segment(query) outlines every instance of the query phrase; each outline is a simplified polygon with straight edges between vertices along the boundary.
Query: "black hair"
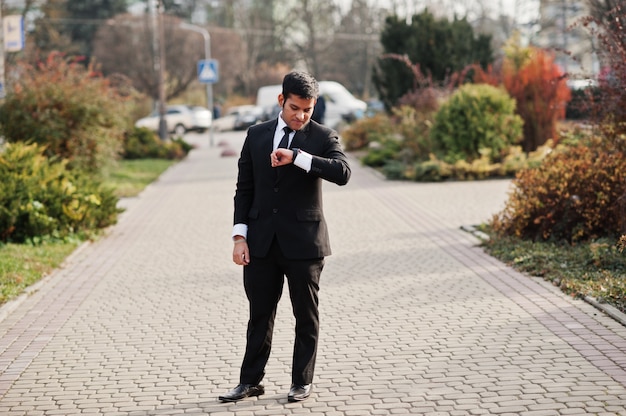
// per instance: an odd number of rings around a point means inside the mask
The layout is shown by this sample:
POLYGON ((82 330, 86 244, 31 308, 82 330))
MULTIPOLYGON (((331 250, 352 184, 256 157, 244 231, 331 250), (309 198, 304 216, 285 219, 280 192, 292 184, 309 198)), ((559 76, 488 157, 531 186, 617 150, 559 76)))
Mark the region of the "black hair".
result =
POLYGON ((282 87, 283 91, 282 92, 284 98, 287 99, 292 94, 305 99, 318 98, 319 92, 319 87, 318 83, 313 76, 305 72, 297 71, 293 71, 286 75, 283 80, 282 87))

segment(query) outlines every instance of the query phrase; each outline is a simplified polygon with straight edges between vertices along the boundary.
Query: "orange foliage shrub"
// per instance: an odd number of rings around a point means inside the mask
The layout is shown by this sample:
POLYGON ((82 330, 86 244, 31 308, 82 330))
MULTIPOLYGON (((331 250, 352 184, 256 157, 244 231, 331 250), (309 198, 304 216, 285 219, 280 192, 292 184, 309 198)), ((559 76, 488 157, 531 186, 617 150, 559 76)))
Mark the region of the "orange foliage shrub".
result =
POLYGON ((557 141, 558 137, 556 129, 558 120, 564 118, 567 104, 571 98, 571 94, 565 80, 565 75, 555 63, 553 55, 541 49, 533 48, 518 49, 512 48, 504 60, 500 73, 496 72, 490 67, 487 72, 476 66, 474 81, 478 83, 486 83, 497 86, 502 84, 517 103, 516 113, 520 115, 524 121, 524 139, 522 145, 525 152, 530 152, 535 150, 550 139, 557 141))

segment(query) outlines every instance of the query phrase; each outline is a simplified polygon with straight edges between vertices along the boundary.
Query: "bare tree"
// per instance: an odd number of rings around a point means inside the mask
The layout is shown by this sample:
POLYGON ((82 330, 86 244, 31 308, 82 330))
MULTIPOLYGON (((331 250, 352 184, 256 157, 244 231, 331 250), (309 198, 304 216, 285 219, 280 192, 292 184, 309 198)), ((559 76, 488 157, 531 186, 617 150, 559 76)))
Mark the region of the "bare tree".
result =
POLYGON ((337 28, 337 23, 339 14, 339 10, 332 0, 299 0, 296 5, 287 16, 287 18, 291 25, 287 26, 286 38, 290 40, 295 49, 298 58, 304 62, 306 67, 314 76, 319 77, 324 70, 323 61, 321 56, 327 49, 332 41, 334 33, 337 28))
MULTIPOLYGON (((593 18, 604 26, 617 29, 623 32, 623 28, 626 27, 626 0, 587 0, 588 2, 590 13, 593 18)), ((626 45, 626 32, 623 37, 622 43, 626 45)))
POLYGON ((355 94, 366 97, 373 95, 373 88, 371 87, 372 69, 377 57, 383 52, 380 43, 380 31, 383 24, 384 13, 377 9, 370 6, 366 0, 352 0, 350 9, 342 17, 337 31, 333 36, 332 42, 326 52, 322 54, 321 59, 324 63, 325 71, 320 75, 325 79, 335 80, 341 83, 355 94))
MULTIPOLYGON (((283 60, 280 36, 284 25, 274 18, 274 0, 257 0, 250 2, 240 1, 234 6, 236 19, 235 27, 241 36, 245 45, 245 66, 240 75, 240 92, 244 95, 249 96, 256 92, 259 86, 259 78, 264 78, 263 74, 274 73, 271 69, 283 60), (264 69, 259 72, 259 68, 264 69)), ((275 80, 271 77, 264 81, 272 84, 275 80)))
MULTIPOLYGON (((127 14, 118 16, 104 24, 97 33, 94 42, 94 55, 107 76, 116 72, 129 78, 136 89, 156 99, 158 95, 158 81, 154 66, 152 28, 149 15, 137 16, 127 14)), ((166 74, 166 97, 170 99, 184 92, 197 81, 197 62, 205 58, 204 38, 199 34, 181 27, 181 19, 173 16, 164 15, 166 74)), ((237 86, 238 76, 244 69, 244 60, 245 48, 239 35, 232 30, 221 28, 209 28, 212 59, 216 59, 220 65, 219 82, 214 85, 214 94, 230 95, 237 86)))
POLYGON ((247 63, 247 46, 240 33, 232 29, 214 27, 210 27, 209 30, 211 37, 211 45, 212 58, 218 60, 219 64, 219 82, 213 85, 215 95, 227 96, 232 94, 240 89, 242 74, 249 70, 247 63))
MULTIPOLYGON (((614 74, 612 76, 622 77, 625 72, 625 65, 623 60, 626 53, 626 34, 624 30, 626 26, 626 0, 588 0, 591 16, 585 21, 585 25, 593 37, 597 42, 597 52, 603 65, 607 65, 614 74)), ((623 86, 624 84, 616 83, 623 86)), ((622 99, 621 104, 625 101, 622 99)))
POLYGON ((586 2, 582 0, 541 0, 539 22, 541 29, 534 40, 535 44, 545 49, 551 49, 555 52, 557 62, 571 78, 582 77, 588 77, 593 70, 594 62, 592 37, 578 24, 589 13, 586 2))
MULTIPOLYGON (((35 28, 32 34, 32 40, 35 46, 30 50, 35 50, 37 54, 47 55, 51 51, 59 51, 70 54, 78 54, 78 46, 72 44, 71 36, 63 31, 63 26, 61 22, 68 17, 64 5, 64 0, 48 0, 42 5, 40 9, 42 16, 35 20, 35 28)), ((32 59, 37 59, 37 56, 33 56, 32 59)))
MULTIPOLYGON (((289 3, 272 0, 223 0, 206 3, 213 34, 217 25, 234 29, 240 36, 241 42, 237 48, 230 46, 230 52, 241 59, 236 65, 227 67, 229 74, 234 74, 237 80, 234 90, 242 95, 252 97, 260 86, 279 82, 288 71, 296 67, 306 69, 320 79, 331 79, 340 81, 359 94, 368 89, 372 58, 379 50, 378 32, 384 15, 376 8, 368 7, 368 0, 356 0, 343 17, 337 0, 298 0, 289 3)), ((226 67, 220 60, 220 68, 226 67)), ((219 43, 225 48, 230 45, 219 43)))
MULTIPOLYGON (((153 50, 151 28, 148 16, 135 16, 124 14, 115 17, 101 27, 96 34, 94 42, 94 55, 100 64, 105 75, 120 73, 131 79, 133 84, 139 91, 143 92, 156 99, 158 95, 158 81, 154 68, 153 50)), ((197 77, 197 61, 203 58, 202 38, 195 36, 190 36, 188 32, 180 28, 181 20, 175 17, 164 15, 166 73, 166 95, 168 99, 181 94, 197 77)))
POLYGON ((611 17, 611 13, 619 7, 622 11, 626 10, 626 0, 587 0, 591 16, 600 21, 605 21, 611 17))

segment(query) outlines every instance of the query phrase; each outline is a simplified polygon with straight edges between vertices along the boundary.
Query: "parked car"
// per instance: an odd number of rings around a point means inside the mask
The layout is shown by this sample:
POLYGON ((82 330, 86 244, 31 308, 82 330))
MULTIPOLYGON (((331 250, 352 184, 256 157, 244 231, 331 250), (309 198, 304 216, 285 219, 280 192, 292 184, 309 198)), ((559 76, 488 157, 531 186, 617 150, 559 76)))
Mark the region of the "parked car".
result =
POLYGON ((263 113, 262 108, 252 105, 241 105, 239 106, 231 107, 226 113, 225 115, 215 120, 213 126, 216 131, 239 130, 244 130, 262 120, 263 113))
POLYGON ((261 121, 263 114, 263 109, 257 106, 253 105, 245 105, 243 106, 239 106, 235 111, 236 117, 234 125, 234 130, 244 130, 253 125, 261 121))
MULTIPOLYGON (((332 128, 337 128, 341 122, 350 122, 356 119, 362 118, 365 114, 367 106, 365 102, 354 97, 342 84, 332 81, 319 81, 319 88, 320 94, 324 96, 326 107, 324 124, 332 128)), ((265 115, 263 119, 270 119, 277 115, 276 110, 281 108, 277 106, 278 96, 282 91, 282 85, 270 85, 259 88, 257 95, 257 106, 261 107, 265 115)))
MULTIPOLYGON (((212 119, 212 114, 207 108, 200 106, 176 105, 166 107, 166 112, 164 116, 168 133, 172 133, 180 137, 188 131, 194 131, 203 132, 207 130, 211 127, 212 119)), ((136 121, 135 126, 148 128, 154 131, 159 131, 159 120, 160 118, 158 110, 154 110, 151 114, 136 121)))

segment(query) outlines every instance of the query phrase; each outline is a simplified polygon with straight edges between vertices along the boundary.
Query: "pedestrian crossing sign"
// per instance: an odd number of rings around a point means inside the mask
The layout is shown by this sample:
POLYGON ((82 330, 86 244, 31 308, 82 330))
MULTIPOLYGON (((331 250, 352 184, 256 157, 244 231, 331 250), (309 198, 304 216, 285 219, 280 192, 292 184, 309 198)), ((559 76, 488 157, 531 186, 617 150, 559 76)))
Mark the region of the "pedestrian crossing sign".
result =
POLYGON ((199 82, 204 83, 208 83, 212 84, 217 82, 219 77, 218 74, 218 61, 213 59, 209 60, 200 60, 198 63, 198 78, 199 82))

